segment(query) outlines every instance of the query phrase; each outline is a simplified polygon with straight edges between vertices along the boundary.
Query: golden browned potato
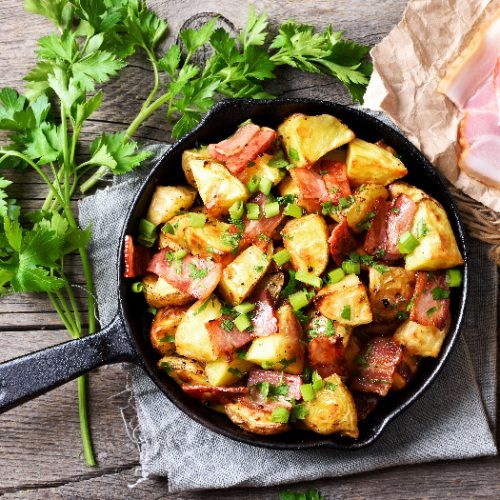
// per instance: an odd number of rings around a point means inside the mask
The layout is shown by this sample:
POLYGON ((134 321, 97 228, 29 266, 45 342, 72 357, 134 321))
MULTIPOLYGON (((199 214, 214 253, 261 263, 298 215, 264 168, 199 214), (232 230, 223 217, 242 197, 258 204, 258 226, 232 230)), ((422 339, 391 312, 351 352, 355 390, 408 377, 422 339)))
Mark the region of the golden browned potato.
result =
POLYGON ((317 313, 303 330, 308 333, 309 337, 312 338, 324 336, 330 336, 334 338, 341 337, 342 339, 343 346, 346 347, 351 336, 352 328, 344 324, 333 321, 320 314, 317 313))
POLYGON ((189 214, 182 214, 172 217, 168 222, 172 228, 173 234, 162 229, 159 233, 159 247, 162 249, 167 247, 175 250, 184 249, 189 249, 185 236, 185 231, 190 225, 190 218, 189 214))
POLYGON ((157 308, 172 306, 180 306, 191 303, 194 300, 192 296, 176 288, 170 284, 163 278, 152 274, 148 274, 143 278, 144 292, 145 299, 149 306, 157 308))
POLYGON ((282 433, 288 431, 290 428, 288 424, 284 423, 276 423, 271 421, 271 413, 246 405, 239 401, 228 403, 224 405, 225 412, 232 422, 247 431, 261 435, 270 435, 282 433))
POLYGON ((319 291, 314 300, 316 307, 324 316, 340 323, 352 326, 360 325, 369 323, 373 321, 373 317, 365 286, 356 274, 348 274, 344 279, 337 283, 327 285, 319 291))
POLYGON ((336 433, 354 438, 359 437, 359 432, 357 424, 357 414, 354 400, 350 392, 344 384, 338 374, 334 374, 324 379, 324 387, 316 393, 316 397, 311 401, 303 402, 308 413, 303 422, 307 427, 317 433, 325 435, 336 433))
POLYGON ((253 161, 253 165, 244 169, 239 176, 239 179, 245 184, 250 181, 251 178, 255 176, 260 179, 265 178, 269 179, 275 185, 279 184, 282 179, 285 172, 281 169, 269 166, 269 162, 275 157, 269 154, 265 153, 260 155, 253 161))
POLYGON ((347 174, 351 183, 355 185, 360 185, 370 183, 385 185, 389 184, 399 178, 404 177, 407 173, 407 169, 399 159, 384 148, 357 138, 349 142, 347 156, 347 174))
POLYGON ((191 163, 196 160, 203 161, 208 161, 214 159, 211 157, 207 147, 201 147, 203 148, 196 149, 184 150, 182 157, 182 167, 187 181, 192 187, 197 188, 196 181, 193 175, 191 168, 191 163))
POLYGON ((328 231, 326 223, 322 216, 315 214, 310 214, 299 218, 288 221, 282 231, 284 247, 290 252, 292 265, 296 271, 303 271, 311 273, 317 276, 321 275, 326 268, 329 256, 328 241, 328 231))
POLYGON ((298 374, 302 373, 304 366, 304 347, 301 341, 302 335, 302 328, 289 304, 285 304, 278 309, 278 333, 271 335, 254 339, 247 352, 245 358, 246 360, 259 365, 265 369, 282 370, 287 373, 294 374, 298 374))
POLYGON ((278 128, 278 134, 281 136, 289 161, 297 167, 310 167, 318 160, 327 153, 351 141, 355 136, 353 132, 344 124, 339 120, 331 115, 325 114, 314 116, 309 116, 299 113, 295 113, 287 118, 278 128))
POLYGON ((386 199, 389 193, 384 186, 376 184, 365 184, 357 188, 353 194, 354 202, 345 212, 349 226, 355 233, 361 233, 365 228, 364 226, 368 219, 367 218, 373 211, 374 205, 377 199, 382 198, 386 199))
POLYGON ((281 196, 293 195, 299 198, 300 194, 300 191, 294 179, 290 175, 286 175, 286 177, 282 180, 278 186, 278 190, 281 196))
POLYGON ((256 365, 248 361, 237 358, 232 359, 220 358, 214 361, 206 363, 205 370, 210 385, 215 386, 225 386, 233 384, 245 376, 251 368, 256 365))
POLYGON ((388 188, 392 199, 396 199, 400 194, 404 194, 417 204, 420 201, 425 198, 429 198, 429 196, 423 191, 413 186, 401 181, 399 181, 391 184, 388 188))
POLYGON ((232 253, 233 247, 222 236, 228 232, 229 225, 216 219, 209 219, 203 227, 186 227, 184 234, 187 246, 191 253, 206 257, 212 258, 216 262, 226 263, 232 259, 232 253))
POLYGON ((415 273, 399 267, 386 267, 387 271, 382 273, 370 266, 369 271, 369 296, 374 319, 375 322, 382 322, 386 323, 394 321, 398 316, 399 312, 405 313, 409 303, 413 296, 415 285, 415 273))
POLYGON ((270 260, 269 253, 272 252, 272 243, 269 244, 270 249, 266 255, 257 245, 252 245, 246 249, 233 260, 229 265, 224 268, 219 286, 220 293, 224 300, 233 305, 238 305, 247 297, 248 297, 261 278, 266 274, 270 264, 270 260))
POLYGON ((205 300, 200 300, 196 302, 188 309, 177 328, 175 338, 176 352, 181 355, 198 361, 205 362, 215 361, 218 357, 218 351, 212 343, 210 336, 205 326, 208 321, 215 319, 221 316, 221 303, 214 294, 205 300))
POLYGON ((409 320, 405 321, 395 332, 393 339, 405 347, 406 352, 411 355, 426 357, 437 357, 440 351, 444 340, 449 330, 450 324, 449 318, 447 323, 443 329, 439 329, 433 326, 425 326, 409 320))
POLYGON ((188 306, 168 307, 159 309, 155 315, 151 326, 150 335, 150 340, 153 347, 162 355, 171 354, 175 351, 175 332, 183 316, 187 310, 188 306))
POLYGON ((163 370, 180 385, 186 384, 199 385, 209 385, 204 370, 203 365, 193 360, 179 356, 168 355, 161 358, 158 363, 158 367, 163 370))
POLYGON ((442 206, 435 200, 431 198, 424 198, 419 203, 410 232, 418 239, 420 243, 413 252, 405 256, 405 269, 413 271, 421 270, 424 271, 430 271, 451 268, 463 264, 463 260, 457 245, 454 234, 447 216, 442 206))
POLYGON ((188 210, 193 204, 196 197, 196 190, 185 186, 157 186, 153 195, 146 217, 146 219, 156 225, 166 222, 182 210, 188 210))

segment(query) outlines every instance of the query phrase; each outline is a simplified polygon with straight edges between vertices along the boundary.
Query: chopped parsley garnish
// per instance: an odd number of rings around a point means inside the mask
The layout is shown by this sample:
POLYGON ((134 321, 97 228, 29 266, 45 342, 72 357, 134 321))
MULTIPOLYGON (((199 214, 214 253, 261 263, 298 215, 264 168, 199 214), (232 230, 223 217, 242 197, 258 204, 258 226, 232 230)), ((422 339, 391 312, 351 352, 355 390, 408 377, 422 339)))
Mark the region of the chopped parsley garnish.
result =
POLYGON ((438 308, 435 306, 434 306, 430 308, 426 311, 426 315, 429 317, 433 315, 437 310, 438 308))
POLYGON ((189 263, 188 266, 189 270, 191 271, 190 278, 198 280, 203 279, 207 276, 209 272, 209 268, 200 268, 196 267, 193 263, 189 263))
POLYGON ((248 168, 255 166, 255 162, 254 161, 251 161, 247 162, 247 167, 250 167, 248 168))
POLYGON ((336 334, 336 330, 332 320, 328 318, 325 325, 325 329, 324 333, 325 337, 330 337, 336 334))
POLYGON ((234 326, 234 322, 228 319, 224 319, 221 323, 221 328, 227 332, 231 332, 233 330, 234 326))
POLYGON ((308 415, 308 411, 305 405, 303 404, 297 404, 293 407, 292 412, 292 421, 299 420, 304 420, 307 416, 308 415))
POLYGON ((370 229, 371 225, 371 221, 374 219, 377 214, 377 212, 373 211, 369 211, 361 220, 356 226, 356 227, 362 231, 364 231, 370 229))
POLYGON ((406 320, 410 317, 409 316, 408 312, 404 311, 398 311, 397 316, 396 314, 396 319, 402 321, 406 320))
POLYGON ((322 211, 322 215, 328 215, 337 211, 337 207, 330 201, 325 202, 321 203, 322 211))
POLYGON ((431 291, 432 297, 435 300, 448 299, 451 293, 447 290, 443 289, 439 287, 436 287, 431 291))
POLYGON ((168 362, 163 361, 161 362, 160 363, 160 367, 166 371, 168 373, 170 373, 171 372, 173 368, 171 364, 168 362))
POLYGON ((323 387, 333 392, 334 391, 336 390, 337 386, 336 384, 330 382, 326 382, 323 387))
POLYGON ((399 214, 400 210, 398 207, 394 207, 393 206, 392 211, 394 214, 399 214))
POLYGON ((384 249, 377 249, 375 252, 375 258, 379 259, 383 258, 386 254, 386 250, 384 249))
POLYGON ((297 282, 295 278, 295 271, 291 270, 289 270, 289 278, 288 282, 285 287, 281 290, 280 295, 281 298, 286 298, 297 291, 297 282))
POLYGON ((214 298, 211 294, 197 310, 194 314, 195 315, 202 313, 207 307, 210 301, 212 301, 213 304, 214 298))
POLYGON ((243 360, 247 359, 246 358, 246 351, 239 349, 240 350, 236 350, 236 354, 238 359, 243 360))
POLYGON ((276 201, 281 205, 293 204, 296 200, 297 196, 293 194, 286 194, 288 195, 280 196, 276 197, 276 201))
POLYGON ((289 148, 288 153, 289 158, 293 160, 294 162, 298 162, 300 159, 298 151, 292 148, 289 148))
POLYGON ((417 224, 416 229, 416 235, 417 239, 420 239, 426 236, 430 231, 428 227, 423 219, 420 219, 417 224))
POLYGON ((346 320, 350 320, 351 318, 351 308, 349 305, 345 305, 341 313, 341 318, 346 320))
POLYGON ((233 233, 228 231, 224 231, 220 236, 221 242, 231 248, 232 253, 236 255, 239 245, 240 241, 242 237, 242 232, 240 231, 233 233))
POLYGON ((242 378, 243 377, 243 373, 238 369, 237 368, 229 367, 227 371, 233 375, 238 378, 242 378))
POLYGON ((411 312, 412 309, 415 301, 416 297, 412 297, 412 298, 408 304, 407 308, 406 309, 407 312, 411 312))
POLYGON ((260 233, 257 238, 260 241, 264 241, 268 242, 272 239, 270 237, 262 233, 260 233))
POLYGON ((264 266, 254 266, 254 268, 255 272, 260 273, 264 270, 264 266))
POLYGON ((162 343, 174 342, 175 340, 175 336, 171 335, 169 335, 160 339, 159 342, 162 343))

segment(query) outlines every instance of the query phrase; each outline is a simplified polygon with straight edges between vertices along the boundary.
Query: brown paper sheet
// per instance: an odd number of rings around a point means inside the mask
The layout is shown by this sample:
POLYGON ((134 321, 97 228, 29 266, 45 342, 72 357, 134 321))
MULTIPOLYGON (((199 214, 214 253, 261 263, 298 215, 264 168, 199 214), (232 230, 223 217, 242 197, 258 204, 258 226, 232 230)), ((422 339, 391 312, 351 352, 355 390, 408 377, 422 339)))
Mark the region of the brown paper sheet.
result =
POLYGON ((456 58, 467 44, 479 24, 500 10, 500 0, 410 0, 399 24, 371 51, 374 67, 374 72, 365 96, 365 107, 381 110, 388 114, 409 138, 456 187, 493 210, 500 212, 500 190, 485 185, 462 172, 457 165, 457 156, 459 149, 457 142, 457 131, 460 115, 455 107, 437 88, 450 62, 456 58))

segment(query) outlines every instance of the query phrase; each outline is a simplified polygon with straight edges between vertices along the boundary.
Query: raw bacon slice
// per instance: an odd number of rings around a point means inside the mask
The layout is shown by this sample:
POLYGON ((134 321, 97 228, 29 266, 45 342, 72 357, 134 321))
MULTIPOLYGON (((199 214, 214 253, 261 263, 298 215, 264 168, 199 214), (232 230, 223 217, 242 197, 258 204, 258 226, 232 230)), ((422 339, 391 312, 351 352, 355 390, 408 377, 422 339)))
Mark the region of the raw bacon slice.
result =
POLYGON ((240 332, 234 324, 231 316, 224 315, 220 317, 209 321, 205 325, 205 326, 213 346, 217 349, 219 355, 228 355, 250 342, 253 338, 253 334, 247 331, 240 332))
POLYGON ((255 309, 251 319, 253 327, 253 337, 259 337, 266 336, 278 333, 278 320, 270 293, 264 289, 259 292, 254 299, 250 299, 250 302, 255 302, 255 309))
POLYGON ((353 378, 352 389, 362 392, 378 393, 381 397, 387 395, 392 385, 392 379, 397 366, 402 359, 403 351, 400 345, 389 339, 384 337, 377 337, 367 343, 362 355, 358 358, 357 362, 359 374, 353 378))
POLYGON ((444 328, 449 314, 449 298, 436 299, 432 296, 449 296, 449 288, 446 282, 446 278, 444 273, 432 272, 423 272, 421 271, 416 273, 416 281, 413 305, 410 314, 410 320, 426 326, 433 326, 440 329, 444 328))
POLYGON ((497 112, 498 108, 497 97, 495 91, 493 75, 491 75, 476 92, 465 104, 462 111, 480 110, 478 111, 490 111, 497 112))
POLYGON ((322 160, 317 168, 322 176, 327 190, 327 195, 320 197, 320 202, 331 201, 337 205, 340 199, 341 198, 351 195, 351 191, 347 175, 347 167, 346 163, 342 162, 326 160, 322 160))
POLYGON ((353 251, 357 248, 358 244, 352 232, 348 226, 347 219, 343 218, 333 229, 328 242, 331 256, 337 265, 340 266, 346 255, 353 251))
POLYGON ((208 148, 211 156, 220 161, 224 162, 229 171, 234 175, 240 172, 261 153, 267 150, 275 139, 277 134, 274 130, 266 127, 260 127, 252 123, 239 127, 233 136, 216 144, 210 144, 208 148))
POLYGON ((324 378, 336 373, 342 376, 346 375, 346 368, 344 354, 343 340, 341 336, 333 337, 327 337, 323 336, 314 338, 307 344, 307 349, 308 357, 311 367, 315 370, 324 378))
MULTIPOLYGON (((279 386, 288 386, 288 389, 285 394, 279 394, 275 396, 279 401, 287 401, 293 398, 293 399, 298 400, 302 398, 300 387, 302 384, 302 380, 301 376, 297 375, 284 374, 284 373, 271 370, 253 369, 249 374, 247 384, 250 396, 256 401, 265 402, 267 398, 264 398, 262 393, 256 385, 263 382, 267 382, 275 388, 279 386)), ((273 395, 273 391, 271 388, 269 397, 273 395)))
POLYGON ((219 404, 224 404, 232 401, 248 393, 247 387, 243 386, 220 387, 197 385, 183 384, 181 387, 183 391, 191 397, 207 402, 219 404))
POLYGON ((388 215, 388 209, 389 205, 385 199, 379 198, 376 203, 374 210, 376 211, 376 215, 372 220, 366 235, 364 245, 364 250, 370 255, 375 255, 379 251, 384 251, 381 253, 385 253, 386 242, 387 238, 386 225, 386 219, 388 215))
POLYGON ((218 284, 222 275, 222 265, 213 261, 189 254, 184 257, 179 264, 179 260, 168 260, 168 256, 172 254, 169 248, 165 248, 152 257, 146 270, 162 277, 169 283, 180 290, 185 292, 198 299, 205 299, 211 294, 218 284))
POLYGON ((146 271, 147 266, 149 259, 149 249, 141 245, 135 245, 132 236, 126 234, 124 242, 124 261, 125 263, 124 278, 134 278, 143 275, 146 271))
POLYGON ((387 214, 386 225, 386 230, 387 236, 384 260, 397 260, 401 258, 398 246, 399 239, 405 232, 409 230, 412 225, 417 208, 417 204, 404 194, 400 194, 393 202, 387 214))

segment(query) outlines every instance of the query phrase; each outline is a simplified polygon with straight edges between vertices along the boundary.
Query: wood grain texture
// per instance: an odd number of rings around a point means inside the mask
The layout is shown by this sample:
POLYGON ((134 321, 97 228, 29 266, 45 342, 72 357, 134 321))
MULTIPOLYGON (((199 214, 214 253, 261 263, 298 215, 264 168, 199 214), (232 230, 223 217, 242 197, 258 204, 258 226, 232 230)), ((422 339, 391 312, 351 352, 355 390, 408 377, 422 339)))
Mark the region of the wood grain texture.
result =
MULTIPOLYGON (((118 365, 95 370, 89 377, 92 429, 99 465, 96 469, 88 469, 82 461, 74 383, 70 383, 17 409, 0 416, 0 497, 7 499, 121 499, 125 498, 179 500, 213 500, 217 499, 266 500, 276 499, 283 488, 239 489, 201 493, 167 494, 165 482, 150 480, 129 488, 137 479, 139 459, 137 447, 129 438, 122 420, 122 411, 130 419, 134 417, 126 390, 126 373, 118 365)), ((290 488, 303 491, 309 487, 319 488, 327 499, 468 498, 497 498, 500 490, 500 460, 493 458, 395 468, 338 479, 295 485, 290 488)), ((254 0, 255 8, 267 11, 274 26, 285 18, 294 18, 322 27, 330 23, 350 37, 374 45, 398 22, 406 4, 406 0, 381 0, 374 2, 359 0, 342 0, 288 1, 254 0)), ((65 341, 67 336, 48 301, 38 295, 17 295, 0 300, 0 361, 65 341)), ((23 89, 22 76, 34 65, 36 40, 51 30, 50 24, 42 18, 23 13, 20 0, 1 0, 0 17, 3 21, 0 33, 0 85, 23 89)), ((121 74, 106 87, 104 105, 83 131, 80 154, 84 155, 90 141, 98 132, 124 130, 150 89, 151 71, 142 56, 136 56, 121 74)), ((188 19, 202 12, 217 12, 237 27, 243 24, 249 2, 237 0, 206 0, 202 2, 189 2, 182 0, 149 0, 149 5, 170 21, 169 41, 175 39, 179 29, 188 19)), ((319 75, 304 75, 292 70, 279 72, 279 79, 269 88, 273 93, 289 96, 307 96, 333 99, 346 103, 350 101, 344 89, 330 78, 319 75)), ((16 181, 11 192, 28 208, 36 208, 46 195, 46 189, 37 177, 20 172, 9 172, 8 177, 16 181)), ((169 128, 160 112, 151 118, 139 131, 137 137, 145 142, 169 140, 169 128)), ((68 257, 67 269, 75 284, 81 284, 83 280, 75 258, 68 257)), ((75 294, 80 298, 83 293, 78 287, 75 294)))

